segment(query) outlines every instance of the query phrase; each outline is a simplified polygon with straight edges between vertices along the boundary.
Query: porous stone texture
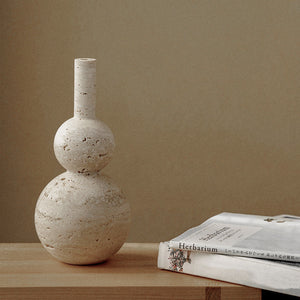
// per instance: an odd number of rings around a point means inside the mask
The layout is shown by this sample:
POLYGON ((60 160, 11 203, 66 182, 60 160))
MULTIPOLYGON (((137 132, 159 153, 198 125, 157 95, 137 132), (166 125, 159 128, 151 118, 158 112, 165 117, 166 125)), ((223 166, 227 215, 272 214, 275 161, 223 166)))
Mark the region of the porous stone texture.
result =
POLYGON ((60 261, 72 264, 92 264, 102 262, 118 251, 125 241, 129 229, 130 219, 130 208, 123 193, 111 179, 107 176, 98 174, 90 175, 83 175, 67 171, 53 179, 43 190, 37 202, 35 214, 35 225, 41 242, 47 251, 60 261))
POLYGON ((78 58, 80 59, 75 59, 74 66, 74 116, 79 119, 95 119, 96 93, 96 60, 91 58, 78 58))
POLYGON ((85 119, 71 118, 62 124, 55 135, 54 144, 54 151, 57 159, 64 168, 71 171, 79 173, 84 173, 97 172, 106 166, 112 158, 115 146, 114 138, 110 129, 101 121, 92 119, 85 119))
POLYGON ((96 89, 96 59, 75 59, 74 117, 66 121, 59 127, 54 140, 54 151, 59 163, 68 170, 54 179, 43 189, 37 203, 35 213, 35 225, 38 236, 45 249, 60 261, 72 264, 93 264, 102 262, 118 251, 125 241, 129 230, 130 218, 130 208, 123 193, 111 179, 99 172, 108 164, 112 157, 115 145, 113 134, 109 128, 95 117, 96 89))

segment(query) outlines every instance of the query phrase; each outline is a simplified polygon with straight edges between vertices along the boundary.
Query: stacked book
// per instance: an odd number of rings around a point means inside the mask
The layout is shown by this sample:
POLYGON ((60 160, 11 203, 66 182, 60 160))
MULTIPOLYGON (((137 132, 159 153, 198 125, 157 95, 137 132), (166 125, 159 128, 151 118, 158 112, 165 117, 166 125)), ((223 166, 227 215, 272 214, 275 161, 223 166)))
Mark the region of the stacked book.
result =
POLYGON ((288 215, 281 215, 273 217, 228 213, 222 213, 209 219, 199 226, 190 229, 168 242, 159 243, 158 267, 162 269, 220 280, 287 294, 296 296, 300 296, 300 217, 288 215))

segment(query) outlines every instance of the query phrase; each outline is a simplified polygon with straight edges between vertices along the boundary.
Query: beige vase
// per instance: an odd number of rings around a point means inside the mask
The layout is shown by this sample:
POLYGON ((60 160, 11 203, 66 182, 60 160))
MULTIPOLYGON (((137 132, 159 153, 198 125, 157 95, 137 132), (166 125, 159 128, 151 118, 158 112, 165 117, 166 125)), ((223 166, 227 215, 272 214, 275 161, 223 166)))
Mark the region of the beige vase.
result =
POLYGON ((54 140, 54 151, 59 162, 67 171, 53 179, 44 189, 38 199, 35 211, 35 225, 38 236, 42 244, 49 253, 62 262, 73 264, 92 264, 102 262, 118 251, 125 241, 129 230, 130 218, 130 207, 119 187, 107 176, 99 172, 111 161, 115 145, 112 132, 104 123, 96 119, 95 113, 96 95, 96 60, 89 58, 80 58, 75 60, 74 101, 74 117, 66 121, 59 127, 54 140))

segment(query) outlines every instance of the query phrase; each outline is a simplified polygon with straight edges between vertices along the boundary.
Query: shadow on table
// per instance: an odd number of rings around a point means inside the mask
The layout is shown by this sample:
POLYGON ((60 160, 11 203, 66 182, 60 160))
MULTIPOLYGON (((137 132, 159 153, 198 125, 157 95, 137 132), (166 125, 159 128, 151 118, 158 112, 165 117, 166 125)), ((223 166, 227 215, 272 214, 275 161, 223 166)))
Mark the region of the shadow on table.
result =
POLYGON ((294 300, 299 299, 299 297, 283 294, 270 291, 262 290, 262 300, 294 300))

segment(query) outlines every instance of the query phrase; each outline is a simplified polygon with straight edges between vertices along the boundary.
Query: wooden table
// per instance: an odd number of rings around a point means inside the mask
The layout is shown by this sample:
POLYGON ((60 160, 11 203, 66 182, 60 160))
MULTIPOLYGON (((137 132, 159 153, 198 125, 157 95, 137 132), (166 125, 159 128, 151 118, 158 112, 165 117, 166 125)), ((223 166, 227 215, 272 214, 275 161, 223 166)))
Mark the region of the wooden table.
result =
POLYGON ((74 266, 58 262, 45 251, 40 244, 32 243, 20 244, 0 244, 0 299, 102 299, 204 299, 209 300, 232 299, 261 299, 261 290, 188 275, 176 273, 164 270, 159 270, 156 266, 158 244, 148 244, 126 243, 119 252, 108 261, 102 264, 87 266, 74 266))

